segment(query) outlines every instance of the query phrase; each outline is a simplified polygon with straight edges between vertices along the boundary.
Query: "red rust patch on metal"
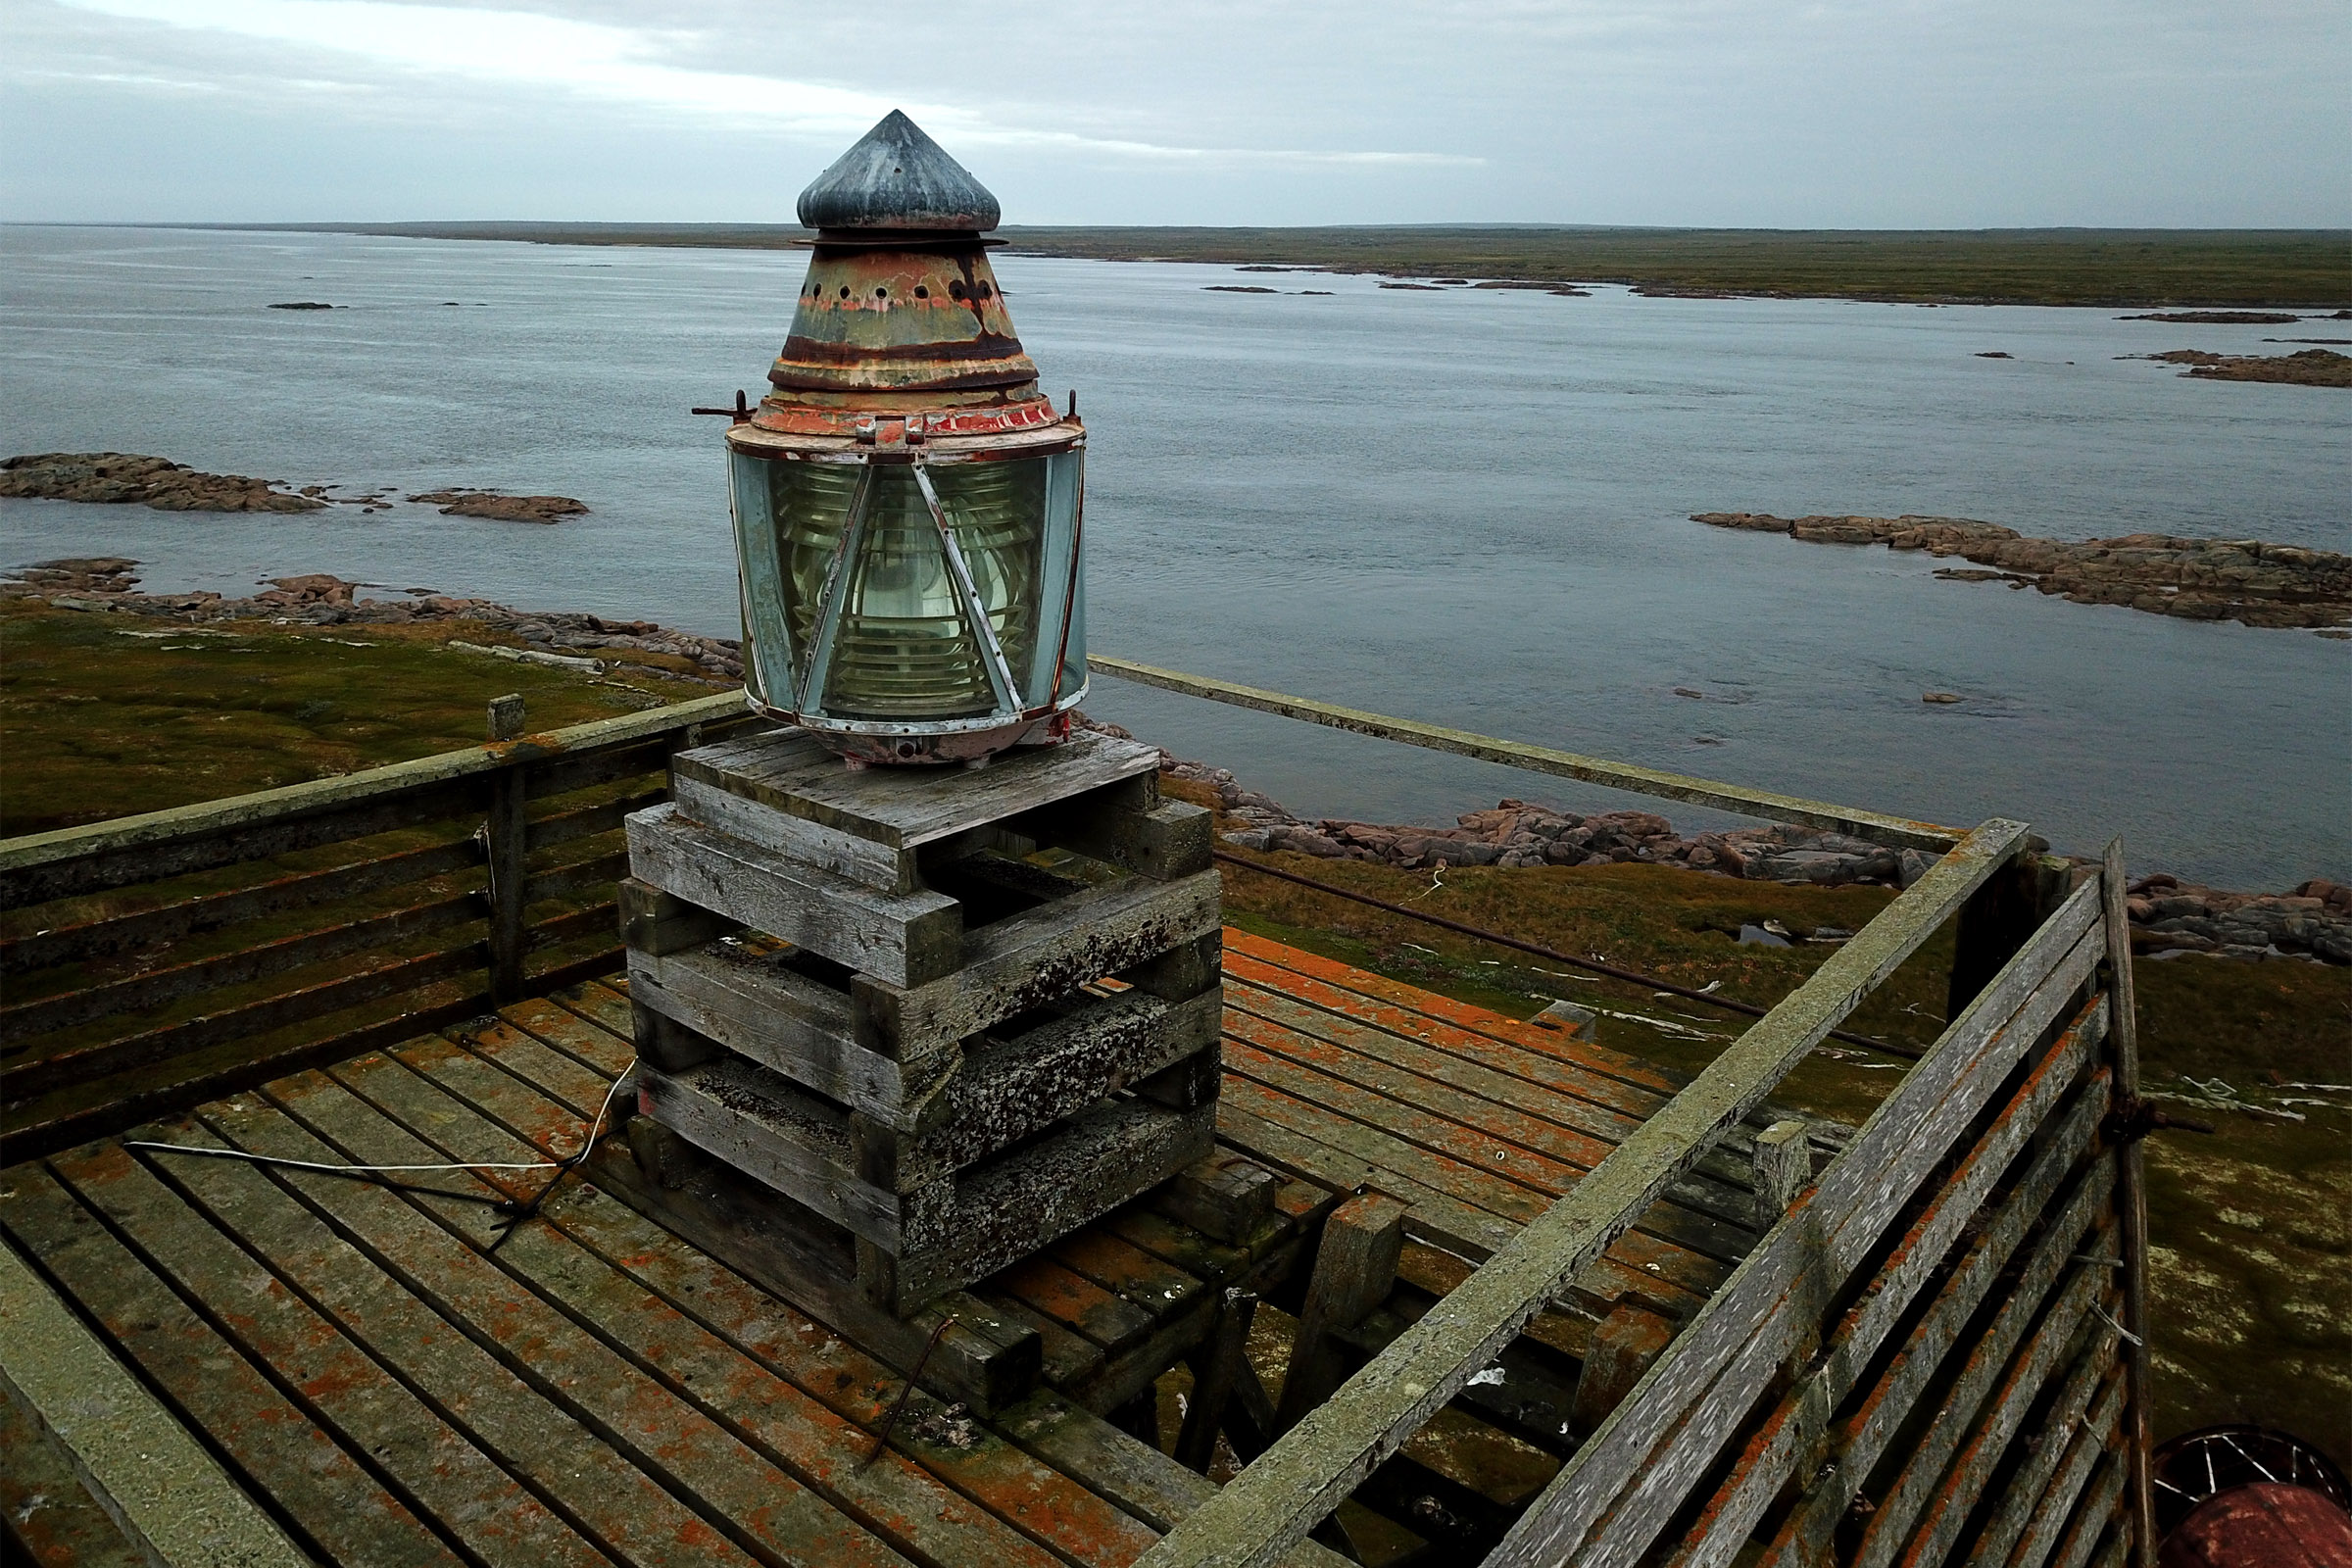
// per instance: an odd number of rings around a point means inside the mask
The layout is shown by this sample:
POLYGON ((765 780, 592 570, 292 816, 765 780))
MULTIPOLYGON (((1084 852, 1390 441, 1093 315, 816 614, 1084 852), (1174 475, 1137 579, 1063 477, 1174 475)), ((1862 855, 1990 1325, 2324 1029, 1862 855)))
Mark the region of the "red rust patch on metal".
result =
POLYGON ((2224 1492, 2206 1500, 2165 1539, 2158 1568, 2352 1568, 2352 1518, 2312 1489, 2281 1484, 2258 1483, 2224 1492))

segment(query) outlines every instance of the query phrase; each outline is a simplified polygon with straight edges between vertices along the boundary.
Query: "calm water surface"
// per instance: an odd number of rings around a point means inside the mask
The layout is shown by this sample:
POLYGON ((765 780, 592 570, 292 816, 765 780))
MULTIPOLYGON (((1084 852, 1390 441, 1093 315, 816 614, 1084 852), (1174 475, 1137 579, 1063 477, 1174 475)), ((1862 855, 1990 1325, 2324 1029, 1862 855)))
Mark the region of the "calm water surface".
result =
MULTIPOLYGON (((2197 623, 1930 578, 1931 560, 1699 527, 1693 510, 1962 514, 2062 538, 2146 530, 2259 538, 2352 551, 2352 397, 2329 389, 2198 382, 2119 355, 2181 347, 2255 349, 2267 335, 2345 335, 2339 323, 2209 328, 2118 320, 2116 312, 1786 302, 1380 290, 1370 279, 1002 257, 999 270, 1050 389, 1077 388, 1090 428, 1090 613, 1099 649, 1358 706, 1943 821, 2017 814, 2073 851, 2121 831, 2134 862, 2244 887, 2352 874, 2352 643, 2197 623), (1208 293, 1218 281, 1333 290, 1331 297, 1208 293), (1963 692, 1959 707, 1922 705, 1924 690, 1963 692)), ((258 577, 305 570, 736 632, 718 421, 684 413, 761 385, 806 262, 797 254, 579 248, 319 236, 0 228, 0 449, 128 450, 296 482, 418 488, 465 484, 580 496, 595 511, 554 529, 443 517, 429 508, 254 518, 52 503, 0 503, 0 564, 97 552, 144 559, 148 586, 247 592, 258 577), (325 300, 349 310, 270 312, 283 300, 325 300)), ((1434 821, 1511 794, 1603 806, 1625 800, 1101 680, 1089 710, 1237 771, 1300 811, 1434 821)))

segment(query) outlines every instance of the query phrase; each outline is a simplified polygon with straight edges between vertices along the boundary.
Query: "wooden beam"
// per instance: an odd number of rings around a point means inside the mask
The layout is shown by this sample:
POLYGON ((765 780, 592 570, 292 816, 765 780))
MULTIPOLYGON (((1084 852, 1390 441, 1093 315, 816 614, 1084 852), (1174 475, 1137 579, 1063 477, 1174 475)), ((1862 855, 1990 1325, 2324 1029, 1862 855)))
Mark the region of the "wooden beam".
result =
POLYGON ((1345 1380, 1346 1368, 1337 1335, 1353 1327, 1387 1298, 1395 1283, 1408 1204, 1376 1191, 1348 1199, 1331 1213, 1323 1228, 1292 1349, 1275 1425, 1277 1433, 1290 1429, 1345 1380))
MULTIPOLYGON (((2151 1476, 2153 1378, 2148 1343, 2149 1250, 2143 1150, 2139 1139, 2132 1136, 2121 1145, 2117 1198, 2123 1264, 2125 1349, 2129 1400, 2123 1420, 2124 1494, 2134 1527, 2134 1561, 2142 1568, 2154 1568, 2157 1547, 2151 1476)), ((2136 1007, 2122 842, 2119 836, 2104 848, 2100 876, 2102 914, 2108 938, 2110 1029, 2116 1103, 2128 1112, 2137 1109, 2139 1095, 2136 1007)))
POLYGON ((0 1391, 64 1449, 79 1481, 158 1568, 308 1568, 309 1559, 11 1249, 0 1246, 0 1391))
MULTIPOLYGON (((746 716, 741 694, 733 692, 511 741, 449 752, 365 771, 188 806, 0 841, 0 907, 13 908, 65 896, 155 879, 158 851, 318 815, 393 802, 431 788, 476 780, 524 763, 629 746, 698 723, 746 716)), ((194 858, 177 869, 190 870, 247 858, 240 852, 194 858)), ((310 842, 324 843, 353 835, 340 829, 310 842)))
POLYGON ((1642 794, 1674 799, 1750 816, 1819 827, 1894 848, 1914 848, 1941 855, 1963 839, 1965 830, 1872 812, 1654 769, 1370 712, 1090 653, 1089 671, 1343 730, 1642 794))
POLYGON ((1976 829, 1626 1141, 1577 1187, 1503 1245, 1490 1261, 1147 1555, 1142 1568, 1263 1568, 1327 1515, 1375 1465, 1392 1453, 1643 1212, 1731 1127, 1742 1119, 1854 1006, 1909 956, 2012 855, 2029 830, 2023 823, 1994 819, 1976 829))
POLYGON ((1807 1139, 1807 1124, 1790 1118, 1774 1123, 1756 1136, 1753 1164, 1755 1179, 1755 1223, 1759 1230, 1769 1230, 1787 1210, 1798 1194, 1812 1182, 1811 1156, 1807 1139))

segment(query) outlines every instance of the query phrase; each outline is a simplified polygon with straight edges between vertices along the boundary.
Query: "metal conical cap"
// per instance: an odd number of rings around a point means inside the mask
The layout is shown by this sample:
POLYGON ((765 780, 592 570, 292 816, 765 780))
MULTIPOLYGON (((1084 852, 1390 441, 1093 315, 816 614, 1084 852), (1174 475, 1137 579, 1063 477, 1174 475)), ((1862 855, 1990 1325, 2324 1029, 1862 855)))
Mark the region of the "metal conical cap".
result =
POLYGON ((905 115, 895 109, 816 178, 799 197, 797 212, 803 225, 822 229, 987 231, 997 226, 1002 213, 997 199, 905 115))

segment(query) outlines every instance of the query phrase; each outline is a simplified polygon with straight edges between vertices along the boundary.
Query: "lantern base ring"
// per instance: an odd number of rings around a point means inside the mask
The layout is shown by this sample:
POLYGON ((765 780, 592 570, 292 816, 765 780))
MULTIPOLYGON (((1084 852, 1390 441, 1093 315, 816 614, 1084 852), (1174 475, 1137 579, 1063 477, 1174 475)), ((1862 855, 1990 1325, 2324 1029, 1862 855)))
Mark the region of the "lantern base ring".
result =
POLYGON ((1048 709, 1017 716, 996 713, 963 719, 901 723, 844 719, 799 712, 767 704, 747 690, 746 707, 766 717, 806 729, 827 748, 855 764, 883 763, 898 765, 974 763, 1015 747, 1058 744, 1069 736, 1071 711, 1082 702, 1089 688, 1085 682, 1048 709))

